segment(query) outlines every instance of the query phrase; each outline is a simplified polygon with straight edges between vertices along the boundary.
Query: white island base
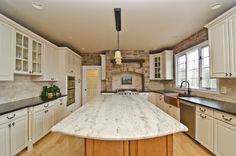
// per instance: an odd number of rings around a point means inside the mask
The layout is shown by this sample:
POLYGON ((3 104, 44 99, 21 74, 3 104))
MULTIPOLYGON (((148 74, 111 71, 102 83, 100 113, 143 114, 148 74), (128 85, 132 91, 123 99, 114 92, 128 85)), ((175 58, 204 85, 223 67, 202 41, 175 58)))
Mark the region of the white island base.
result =
POLYGON ((125 141, 111 141, 101 140, 89 139, 85 139, 85 156, 173 156, 173 134, 165 136, 155 138, 139 140, 125 141))

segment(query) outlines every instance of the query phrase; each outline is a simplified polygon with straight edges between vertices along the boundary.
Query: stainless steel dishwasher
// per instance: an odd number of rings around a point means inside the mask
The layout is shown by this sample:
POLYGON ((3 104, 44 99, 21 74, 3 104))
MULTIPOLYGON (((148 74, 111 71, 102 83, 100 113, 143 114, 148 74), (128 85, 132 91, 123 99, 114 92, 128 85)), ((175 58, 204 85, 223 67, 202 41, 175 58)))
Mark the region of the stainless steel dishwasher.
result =
POLYGON ((184 124, 184 125, 188 127, 189 130, 185 133, 187 134, 194 139, 195 139, 195 132, 196 116, 196 105, 192 103, 181 100, 180 101, 180 122, 184 124))

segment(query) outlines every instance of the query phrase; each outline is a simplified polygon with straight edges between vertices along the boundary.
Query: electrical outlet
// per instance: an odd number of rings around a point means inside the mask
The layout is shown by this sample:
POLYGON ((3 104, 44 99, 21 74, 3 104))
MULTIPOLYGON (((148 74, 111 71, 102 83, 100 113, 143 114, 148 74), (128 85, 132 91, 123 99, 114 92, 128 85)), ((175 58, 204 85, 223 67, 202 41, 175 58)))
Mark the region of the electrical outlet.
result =
POLYGON ((221 87, 220 92, 223 94, 227 94, 227 88, 225 87, 221 87))

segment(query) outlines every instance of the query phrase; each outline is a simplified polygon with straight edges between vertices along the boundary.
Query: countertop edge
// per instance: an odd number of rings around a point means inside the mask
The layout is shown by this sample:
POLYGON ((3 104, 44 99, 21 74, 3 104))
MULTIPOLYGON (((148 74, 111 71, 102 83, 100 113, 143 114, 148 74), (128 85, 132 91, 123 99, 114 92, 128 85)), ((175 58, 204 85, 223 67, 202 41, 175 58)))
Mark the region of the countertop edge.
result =
MULTIPOLYGON (((10 113, 16 111, 27 108, 36 106, 49 102, 54 101, 60 98, 67 96, 68 95, 63 95, 57 98, 54 98, 54 99, 42 102, 33 104, 30 104, 26 106, 24 106, 17 108, 7 111, 0 113, 0 116, 10 113)), ((7 105, 8 103, 4 103, 6 104, 1 104, 0 106, 3 105, 7 105)), ((26 99, 21 99, 24 100, 28 100, 26 99)), ((19 101, 14 101, 14 102, 18 102, 19 101)), ((37 98, 36 96, 35 98, 37 98)), ((20 101, 22 100, 18 100, 20 101)), ((8 102, 10 103, 12 102, 8 102)))

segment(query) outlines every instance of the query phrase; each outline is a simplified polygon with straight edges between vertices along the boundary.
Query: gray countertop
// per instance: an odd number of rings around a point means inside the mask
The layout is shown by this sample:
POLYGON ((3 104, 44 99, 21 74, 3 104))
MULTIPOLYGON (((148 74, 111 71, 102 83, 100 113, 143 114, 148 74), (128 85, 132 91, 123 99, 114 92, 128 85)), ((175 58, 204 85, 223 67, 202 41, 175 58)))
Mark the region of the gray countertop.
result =
POLYGON ((234 115, 236 115, 236 104, 234 103, 230 103, 228 102, 215 100, 201 97, 180 97, 180 100, 182 100, 193 103, 204 106, 215 109, 221 111, 234 115))
MULTIPOLYGON (((17 101, 1 104, 0 105, 0 115, 6 114, 11 112, 19 110, 25 108, 34 106, 38 105, 51 101, 58 99, 59 98, 55 98, 50 100, 46 99, 42 99, 41 97, 32 97, 34 98, 25 99, 17 101)), ((60 96, 63 97, 67 95, 65 95, 60 96)))

